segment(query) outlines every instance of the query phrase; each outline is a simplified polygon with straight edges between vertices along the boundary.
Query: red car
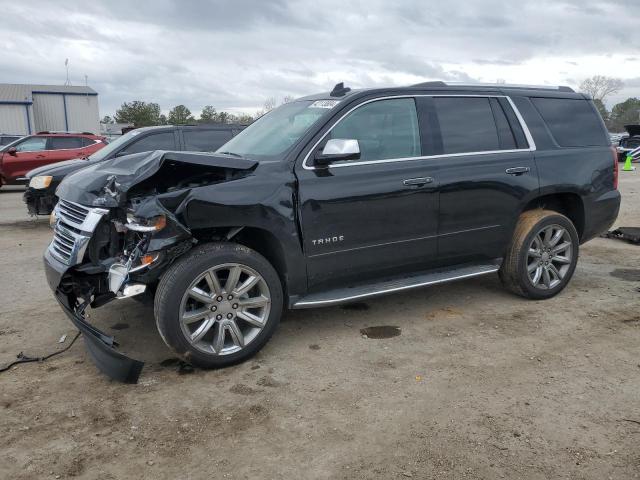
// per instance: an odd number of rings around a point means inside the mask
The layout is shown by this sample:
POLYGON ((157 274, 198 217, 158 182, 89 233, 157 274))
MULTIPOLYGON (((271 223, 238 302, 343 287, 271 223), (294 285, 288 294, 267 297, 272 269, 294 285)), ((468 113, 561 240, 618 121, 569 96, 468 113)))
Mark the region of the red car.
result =
POLYGON ((3 148, 0 152, 0 185, 15 183, 20 183, 20 179, 29 171, 41 166, 66 160, 81 158, 92 154, 106 145, 106 138, 89 133, 68 133, 40 132, 34 135, 27 136, 3 148))

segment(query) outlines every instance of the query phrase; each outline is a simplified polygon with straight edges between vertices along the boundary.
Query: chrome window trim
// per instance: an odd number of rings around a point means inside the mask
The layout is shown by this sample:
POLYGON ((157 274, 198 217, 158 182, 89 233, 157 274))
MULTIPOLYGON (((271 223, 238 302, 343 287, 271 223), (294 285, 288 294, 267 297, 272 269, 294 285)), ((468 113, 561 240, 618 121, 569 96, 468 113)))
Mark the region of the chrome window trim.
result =
POLYGON ((403 98, 434 97, 461 97, 484 98, 505 98, 510 104, 523 131, 529 147, 527 148, 494 150, 490 151, 481 151, 409 157, 361 161, 349 161, 344 163, 330 164, 325 168, 335 168, 377 164, 392 163, 437 158, 508 153, 536 151, 536 146, 532 136, 521 114, 509 95, 487 94, 406 94, 404 95, 399 95, 380 97, 368 100, 357 105, 347 111, 326 131, 307 153, 304 158, 302 165, 305 170, 315 170, 319 168, 307 163, 312 153, 333 129, 337 125, 347 116, 362 106, 376 101, 403 98))
POLYGON ((85 148, 92 147, 94 144, 90 145, 88 145, 84 147, 73 148, 57 149, 53 149, 47 150, 45 151, 53 152, 66 151, 77 150, 81 150, 85 148))

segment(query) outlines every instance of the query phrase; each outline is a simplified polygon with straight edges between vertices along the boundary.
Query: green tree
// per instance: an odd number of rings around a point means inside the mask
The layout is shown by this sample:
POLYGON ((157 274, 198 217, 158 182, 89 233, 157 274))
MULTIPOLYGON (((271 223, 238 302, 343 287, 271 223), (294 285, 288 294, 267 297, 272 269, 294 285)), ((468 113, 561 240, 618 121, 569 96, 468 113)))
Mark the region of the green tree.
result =
POLYGON ((179 125, 191 123, 195 123, 195 118, 191 115, 191 111, 187 107, 183 105, 178 105, 171 109, 167 119, 169 124, 174 125, 179 125))
POLYGON ((116 112, 114 120, 118 123, 127 123, 132 124, 136 127, 150 126, 159 124, 160 114, 160 106, 156 103, 140 101, 124 102, 116 112))
POLYGON ((114 119, 111 116, 107 115, 103 117, 103 118, 100 122, 100 123, 107 124, 111 124, 115 123, 114 119))
POLYGON ((640 99, 633 97, 615 105, 612 109, 610 115, 610 129, 615 132, 624 132, 624 125, 635 124, 640 124, 640 99))
POLYGON ((207 105, 203 107, 199 120, 200 123, 218 123, 218 115, 215 108, 211 105, 207 105))
POLYGON ((225 111, 222 111, 217 114, 217 122, 220 123, 227 124, 225 123, 230 123, 232 115, 225 111))

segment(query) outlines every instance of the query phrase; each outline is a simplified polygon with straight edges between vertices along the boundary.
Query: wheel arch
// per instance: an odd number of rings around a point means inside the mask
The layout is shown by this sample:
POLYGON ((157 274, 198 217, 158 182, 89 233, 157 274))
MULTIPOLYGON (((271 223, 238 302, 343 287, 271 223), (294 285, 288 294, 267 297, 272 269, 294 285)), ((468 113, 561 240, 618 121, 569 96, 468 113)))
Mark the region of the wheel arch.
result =
POLYGON ((276 271, 280 279, 285 296, 297 294, 296 285, 303 284, 306 291, 306 269, 303 262, 299 261, 285 246, 275 233, 263 228, 252 226, 231 226, 227 227, 218 227, 211 229, 192 230, 192 235, 201 243, 207 243, 215 241, 228 241, 237 243, 252 249, 266 258, 276 271), (304 282, 299 281, 302 275, 304 282))
POLYGON ((523 208, 521 213, 527 211, 539 208, 556 211, 566 216, 574 225, 578 233, 578 237, 582 240, 585 230, 585 213, 584 202, 581 196, 574 192, 566 191, 568 192, 556 192, 544 194, 531 199, 523 208))

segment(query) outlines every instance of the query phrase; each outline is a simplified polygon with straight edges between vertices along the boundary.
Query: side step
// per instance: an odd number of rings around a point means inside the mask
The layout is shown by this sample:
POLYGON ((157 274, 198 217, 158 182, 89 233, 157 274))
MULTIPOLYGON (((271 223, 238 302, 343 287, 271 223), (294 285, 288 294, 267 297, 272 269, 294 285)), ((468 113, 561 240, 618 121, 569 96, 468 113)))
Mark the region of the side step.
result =
POLYGON ((316 293, 305 296, 293 304, 291 308, 296 309, 310 308, 334 305, 369 297, 387 294, 404 290, 464 279, 495 272, 500 269, 501 259, 497 259, 492 262, 479 264, 465 264, 445 269, 439 269, 402 278, 371 284, 347 287, 326 292, 316 293))

